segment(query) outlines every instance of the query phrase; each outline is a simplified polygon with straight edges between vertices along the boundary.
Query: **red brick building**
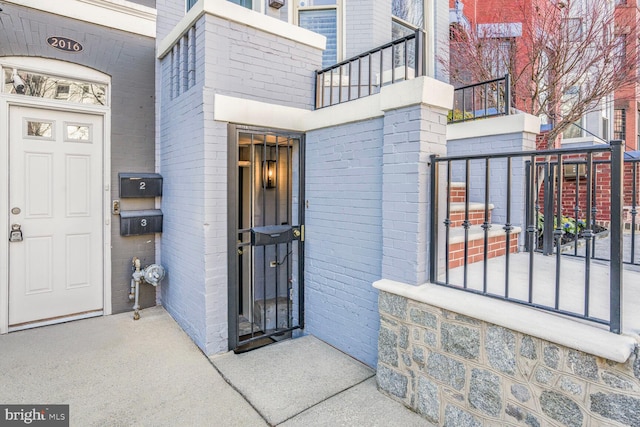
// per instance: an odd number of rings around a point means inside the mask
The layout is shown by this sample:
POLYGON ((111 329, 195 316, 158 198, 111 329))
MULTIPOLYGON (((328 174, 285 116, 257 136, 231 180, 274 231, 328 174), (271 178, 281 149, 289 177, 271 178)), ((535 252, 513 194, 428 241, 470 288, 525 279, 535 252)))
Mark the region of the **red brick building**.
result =
MULTIPOLYGON (((501 40, 498 48, 503 58, 507 57, 513 69, 522 70, 527 60, 527 46, 522 35, 522 31, 527 31, 529 20, 533 12, 533 0, 449 0, 452 31, 477 28, 478 32, 485 31, 492 37, 499 37, 501 40)), ((576 141, 590 137, 600 140, 621 139, 625 141, 626 151, 640 150, 640 109, 638 84, 630 82, 629 87, 615 91, 613 98, 605 102, 601 113, 592 113, 578 126, 570 128, 564 135, 565 140, 572 138, 576 141), (589 127, 588 131, 580 128, 589 127)), ((638 38, 639 34, 637 26, 629 23, 640 22, 640 11, 638 7, 638 0, 616 0, 616 21, 615 36, 621 47, 621 54, 637 56, 639 47, 638 38)), ((531 111, 527 104, 530 100, 517 94, 527 93, 529 89, 521 87, 513 87, 513 103, 516 108, 526 111, 531 111)), ((562 6, 562 2, 545 2, 549 7, 562 6)), ((453 67, 456 67, 456 58, 452 56, 450 60, 453 67)))
MULTIPOLYGON (((613 139, 621 139, 625 141, 626 151, 640 150, 640 130, 638 126, 640 119, 640 105, 638 101, 640 97, 640 89, 637 84, 632 84, 627 88, 621 89, 615 92, 613 134, 613 139)), ((625 54, 634 55, 640 48, 638 41, 639 33, 637 27, 622 24, 616 29, 618 38, 624 48, 625 54)), ((616 0, 616 18, 621 22, 636 22, 640 20, 640 13, 637 0, 616 0)))

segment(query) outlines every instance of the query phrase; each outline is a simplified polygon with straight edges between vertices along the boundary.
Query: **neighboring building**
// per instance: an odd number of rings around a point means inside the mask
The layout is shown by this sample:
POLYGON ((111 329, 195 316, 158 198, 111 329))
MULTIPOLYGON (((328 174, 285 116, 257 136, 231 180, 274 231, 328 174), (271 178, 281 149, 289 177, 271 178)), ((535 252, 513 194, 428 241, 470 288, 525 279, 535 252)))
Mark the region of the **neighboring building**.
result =
MULTIPOLYGON (((613 127, 612 139, 620 139, 625 141, 625 147, 627 151, 634 151, 640 149, 640 90, 637 82, 627 88, 616 91, 614 98, 613 127)), ((640 47, 638 44, 639 28, 627 25, 623 25, 617 30, 620 32, 617 36, 620 41, 621 47, 621 51, 626 55, 635 55, 640 47)), ((616 0, 616 11, 622 22, 640 22, 640 10, 637 0, 616 0)), ((637 72, 640 73, 640 67, 637 72)))
MULTIPOLYGON (((531 47, 527 45, 530 37, 523 37, 523 31, 533 28, 528 22, 537 11, 533 9, 535 1, 529 0, 507 1, 503 0, 449 0, 453 40, 473 28, 480 34, 484 34, 488 37, 500 39, 497 51, 489 53, 497 65, 486 79, 501 77, 512 69, 517 75, 524 69, 529 60, 527 53, 531 47)), ((562 144, 596 144, 613 139, 614 127, 614 93, 601 99, 599 109, 588 113, 563 132, 562 137, 562 144)), ((567 25, 585 26, 584 22, 592 17, 581 16, 583 2, 549 2, 537 3, 536 7, 558 7, 567 11, 567 25)), ((615 95, 626 100, 615 101, 619 111, 615 113, 617 126, 615 131, 620 137, 622 122, 628 123, 626 114, 631 114, 628 105, 630 91, 626 90, 615 95), (623 114, 621 104, 627 105, 623 114)), ((531 89, 525 86, 529 83, 525 78, 519 88, 514 84, 512 94, 514 106, 522 111, 531 111, 530 100, 521 93, 528 94, 531 89)), ((580 87, 568 88, 562 96, 561 114, 566 109, 570 109, 573 101, 579 95, 580 87)), ((614 3, 609 1, 598 3, 602 15, 614 14, 614 3)), ((625 14, 638 13, 637 7, 624 4, 625 14)), ((630 40, 627 49, 632 52, 635 44, 630 40)), ((547 125, 548 119, 543 116, 543 130, 547 125)), ((455 54, 452 52, 452 64, 456 62, 455 54)), ((463 69, 466 64, 456 64, 463 69)), ((627 31, 638 31, 627 27, 627 31)), ((632 145, 628 144, 628 149, 634 149, 632 145)), ((466 81, 467 85, 476 82, 466 81)), ((452 82, 459 86, 461 82, 452 82)), ((629 131, 633 130, 627 125, 629 131)))

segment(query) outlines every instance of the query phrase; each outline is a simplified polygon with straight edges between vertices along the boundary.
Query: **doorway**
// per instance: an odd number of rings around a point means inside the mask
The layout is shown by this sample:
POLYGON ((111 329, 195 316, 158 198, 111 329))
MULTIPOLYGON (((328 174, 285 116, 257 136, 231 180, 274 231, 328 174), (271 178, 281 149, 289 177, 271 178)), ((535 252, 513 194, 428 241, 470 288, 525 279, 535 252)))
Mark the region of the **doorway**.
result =
POLYGON ((247 351, 292 336, 292 331, 304 327, 304 288, 303 283, 304 263, 304 138, 301 134, 229 124, 229 210, 228 214, 229 282, 229 348, 237 352, 247 351))
POLYGON ((9 220, 11 231, 9 242, 9 331, 79 318, 102 315, 104 306, 102 216, 103 117, 99 115, 22 106, 9 106, 9 220))

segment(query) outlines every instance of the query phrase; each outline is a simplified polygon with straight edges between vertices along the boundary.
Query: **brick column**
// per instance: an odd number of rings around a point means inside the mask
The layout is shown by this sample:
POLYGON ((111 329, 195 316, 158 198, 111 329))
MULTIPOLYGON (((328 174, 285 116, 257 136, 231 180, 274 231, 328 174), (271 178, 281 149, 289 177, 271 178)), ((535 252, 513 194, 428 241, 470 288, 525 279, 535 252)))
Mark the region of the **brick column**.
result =
POLYGON ((383 232, 382 277, 414 285, 425 283, 428 277, 430 199, 430 169, 428 163, 430 154, 446 155, 446 132, 447 114, 452 102, 453 87, 426 77, 383 88, 384 122, 382 194, 382 226, 383 232))

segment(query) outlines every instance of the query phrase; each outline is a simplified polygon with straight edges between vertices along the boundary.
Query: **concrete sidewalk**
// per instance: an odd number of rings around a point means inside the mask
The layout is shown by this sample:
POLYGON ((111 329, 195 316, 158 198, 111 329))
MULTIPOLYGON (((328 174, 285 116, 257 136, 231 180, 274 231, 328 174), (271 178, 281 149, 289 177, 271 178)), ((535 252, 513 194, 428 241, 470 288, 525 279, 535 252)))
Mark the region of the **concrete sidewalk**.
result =
POLYGON ((260 426, 273 425, 296 426, 424 426, 429 424, 424 419, 377 391, 373 370, 312 336, 285 341, 239 355, 228 353, 207 359, 162 307, 142 310, 140 321, 133 321, 131 313, 95 318, 12 333, 0 336, 0 404, 70 404, 70 426, 260 426))

